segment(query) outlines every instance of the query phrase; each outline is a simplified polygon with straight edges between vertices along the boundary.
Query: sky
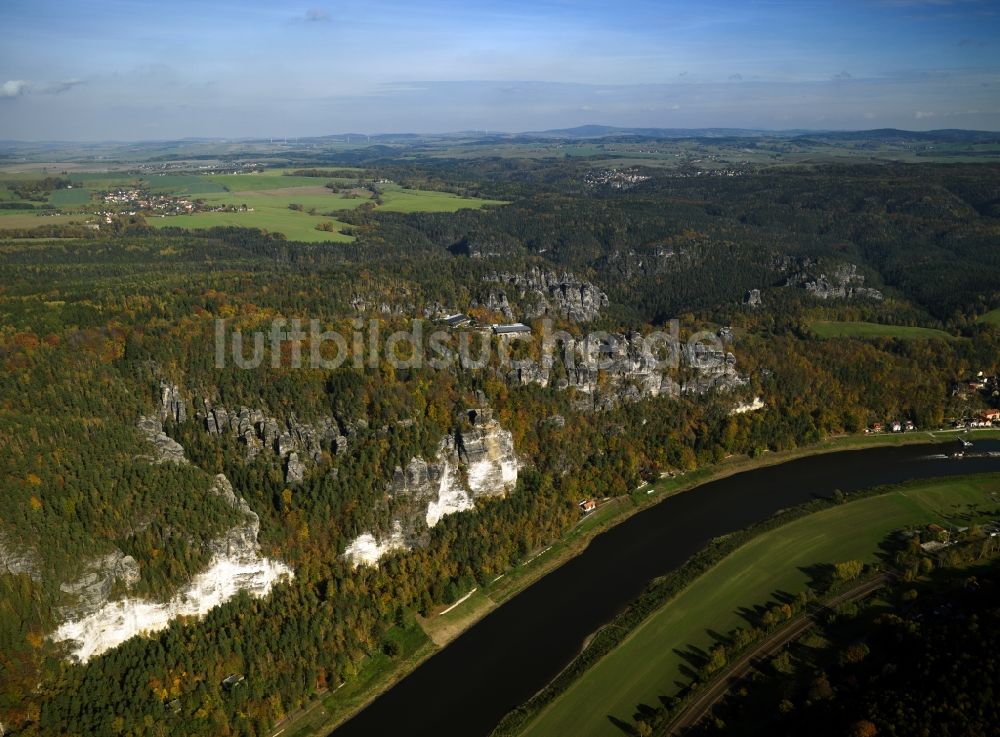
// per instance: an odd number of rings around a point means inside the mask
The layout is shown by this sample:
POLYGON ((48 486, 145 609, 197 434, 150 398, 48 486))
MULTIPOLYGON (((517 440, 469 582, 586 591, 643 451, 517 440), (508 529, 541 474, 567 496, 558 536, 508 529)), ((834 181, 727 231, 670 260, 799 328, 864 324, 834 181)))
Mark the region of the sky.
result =
POLYGON ((492 1, 310 0, 305 4, 251 0, 0 0, 0 139, 77 141, 174 139, 185 137, 298 137, 344 133, 422 133, 479 130, 518 132, 592 124, 665 128, 858 129, 893 127, 914 130, 953 128, 1000 130, 1000 0, 516 0, 492 1))

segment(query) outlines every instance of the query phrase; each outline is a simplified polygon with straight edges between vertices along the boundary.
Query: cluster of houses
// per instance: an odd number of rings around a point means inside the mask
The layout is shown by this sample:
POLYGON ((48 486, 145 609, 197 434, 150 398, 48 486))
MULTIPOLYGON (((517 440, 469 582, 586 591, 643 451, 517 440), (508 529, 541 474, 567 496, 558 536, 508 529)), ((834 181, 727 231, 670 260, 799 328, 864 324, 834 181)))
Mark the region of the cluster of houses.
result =
MULTIPOLYGON (((922 532, 913 531, 903 536, 909 537, 918 536, 922 541, 919 546, 926 552, 935 552, 955 544, 960 540, 959 536, 970 528, 963 526, 955 527, 950 530, 933 523, 926 526, 922 532)), ((983 535, 994 537, 1000 536, 1000 521, 992 521, 981 526, 980 530, 983 535)))
POLYGON ((134 215, 138 212, 151 212, 163 214, 179 214, 192 212, 196 207, 195 203, 186 199, 180 199, 164 195, 150 195, 138 189, 120 189, 112 192, 105 193, 102 198, 105 204, 131 208, 126 211, 114 212, 102 212, 101 214, 107 216, 115 214, 123 214, 134 215))
MULTIPOLYGON (((1000 425, 1000 409, 992 409, 979 410, 972 416, 952 421, 952 427, 959 429, 991 428, 1000 425)), ((912 432, 918 429, 912 421, 908 420, 903 421, 895 420, 887 423, 875 422, 864 431, 869 434, 887 432, 891 433, 912 432)))
POLYGON ((916 424, 909 420, 901 421, 895 420, 887 423, 876 422, 867 428, 865 432, 870 434, 875 433, 889 432, 893 433, 910 432, 917 430, 916 424))
POLYGON ((629 189, 642 182, 650 179, 650 176, 639 174, 635 169, 623 170, 608 169, 599 171, 591 172, 585 175, 584 180, 585 184, 592 187, 599 186, 608 186, 614 189, 629 189))
POLYGON ((110 223, 115 215, 155 214, 161 216, 189 214, 195 212, 253 212, 254 208, 244 205, 233 205, 221 204, 209 207, 185 198, 178 198, 167 195, 151 195, 139 189, 119 189, 103 194, 102 199, 107 204, 129 209, 121 209, 117 211, 102 211, 97 214, 102 215, 106 223, 110 223))
POLYGON ((979 412, 974 417, 957 420, 953 423, 954 427, 961 428, 990 428, 1000 423, 1000 409, 987 409, 979 412))
POLYGON ((963 396, 968 395, 983 394, 988 397, 1000 397, 1000 376, 996 375, 988 375, 983 371, 979 371, 972 377, 956 383, 953 387, 952 392, 952 396, 963 396))

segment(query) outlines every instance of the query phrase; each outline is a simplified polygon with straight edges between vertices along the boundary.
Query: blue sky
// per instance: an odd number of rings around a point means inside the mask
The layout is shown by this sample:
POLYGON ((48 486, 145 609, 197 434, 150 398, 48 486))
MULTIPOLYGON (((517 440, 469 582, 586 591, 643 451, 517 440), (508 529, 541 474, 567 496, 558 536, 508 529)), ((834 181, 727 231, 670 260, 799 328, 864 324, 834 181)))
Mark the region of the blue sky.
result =
POLYGON ((0 5, 0 138, 82 140, 321 135, 342 132, 428 132, 480 129, 522 131, 593 123, 669 127, 1000 129, 1000 3, 996 0, 707 0, 703 2, 552 0, 493 2, 411 2, 368 0, 305 3, 102 0, 1 0, 0 5))

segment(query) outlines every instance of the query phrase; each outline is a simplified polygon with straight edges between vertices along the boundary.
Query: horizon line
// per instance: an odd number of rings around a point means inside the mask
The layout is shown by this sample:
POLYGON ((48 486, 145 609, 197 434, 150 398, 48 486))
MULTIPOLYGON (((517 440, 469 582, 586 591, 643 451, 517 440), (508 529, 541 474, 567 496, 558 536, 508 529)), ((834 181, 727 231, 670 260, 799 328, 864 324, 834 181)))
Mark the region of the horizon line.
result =
POLYGON ((590 137, 595 138, 624 134, 641 135, 645 132, 672 132, 679 133, 712 132, 750 133, 774 135, 806 135, 813 134, 890 132, 912 134, 929 134, 949 132, 991 134, 1000 135, 1000 130, 965 128, 937 128, 921 130, 890 127, 868 128, 760 128, 713 126, 688 127, 620 126, 597 123, 588 123, 569 127, 517 131, 491 130, 487 128, 444 131, 366 133, 355 131, 349 131, 310 135, 261 135, 236 137, 218 136, 187 136, 155 138, 121 139, 29 139, 7 138, 0 139, 0 145, 13 144, 73 144, 78 145, 143 144, 193 142, 238 143, 282 143, 318 140, 341 137, 375 138, 452 136, 509 137, 567 133, 593 128, 607 129, 590 137))

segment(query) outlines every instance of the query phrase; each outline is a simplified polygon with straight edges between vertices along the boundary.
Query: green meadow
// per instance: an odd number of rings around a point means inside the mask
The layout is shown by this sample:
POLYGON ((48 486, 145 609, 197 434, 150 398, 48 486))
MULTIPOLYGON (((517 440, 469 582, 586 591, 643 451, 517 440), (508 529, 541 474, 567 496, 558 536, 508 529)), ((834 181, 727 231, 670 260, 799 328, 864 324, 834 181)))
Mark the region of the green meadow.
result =
POLYGON ((979 317, 979 321, 1000 327, 1000 308, 997 308, 979 317))
POLYGON ((828 321, 817 321, 810 324, 810 328, 819 338, 855 338, 864 339, 887 338, 910 339, 929 339, 936 338, 950 340, 955 338, 944 331, 932 328, 890 325, 859 321, 848 322, 828 321))
POLYGON ((258 206, 251 212, 212 212, 164 217, 149 217, 146 222, 155 228, 174 227, 197 229, 227 226, 250 228, 282 233, 290 240, 309 242, 348 242, 354 238, 336 231, 347 225, 332 218, 311 216, 306 213, 293 211, 281 206, 258 206), (332 222, 334 232, 316 230, 316 225, 324 222, 332 222))
POLYGON ((766 603, 778 591, 794 593, 805 589, 810 578, 806 570, 817 564, 830 564, 852 559, 875 560, 879 544, 890 532, 904 527, 965 520, 967 516, 987 519, 1000 503, 1000 476, 991 475, 916 482, 889 493, 829 508, 760 535, 737 550, 692 583, 641 624, 617 649, 606 655, 532 721, 522 734, 531 736, 621 737, 622 732, 610 720, 610 716, 629 723, 639 703, 659 706, 659 696, 673 696, 689 679, 683 673, 688 661, 680 654, 693 648, 708 650, 716 643, 710 632, 723 633, 747 624, 739 609, 766 603))
MULTIPOLYGON (((230 174, 203 174, 167 173, 138 176, 126 174, 89 172, 71 174, 75 188, 53 191, 48 202, 66 213, 42 219, 30 211, 0 210, 0 227, 18 228, 67 223, 86 215, 86 205, 93 205, 90 212, 100 209, 99 194, 120 188, 142 188, 152 193, 199 200, 209 207, 220 206, 236 208, 238 212, 207 212, 163 217, 149 216, 147 222, 154 228, 175 227, 194 229, 228 226, 255 228, 284 234, 289 240, 310 242, 351 241, 354 237, 338 232, 348 226, 337 218, 337 213, 354 209, 373 198, 372 193, 364 189, 354 190, 357 196, 347 197, 326 187, 329 178, 298 176, 288 173, 293 170, 274 169, 264 173, 230 174), (333 231, 318 230, 317 225, 329 222, 333 231)), ((389 184, 379 186, 380 210, 402 213, 429 212, 451 213, 464 208, 476 209, 489 205, 503 205, 502 201, 463 197, 451 193, 408 189, 389 184)), ((0 186, 0 201, 15 201, 18 197, 8 188, 0 186)), ((356 180, 341 178, 332 181, 345 188, 356 184, 356 180)), ((10 175, 13 179, 39 175, 10 175)))

